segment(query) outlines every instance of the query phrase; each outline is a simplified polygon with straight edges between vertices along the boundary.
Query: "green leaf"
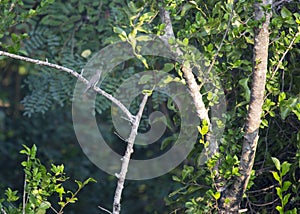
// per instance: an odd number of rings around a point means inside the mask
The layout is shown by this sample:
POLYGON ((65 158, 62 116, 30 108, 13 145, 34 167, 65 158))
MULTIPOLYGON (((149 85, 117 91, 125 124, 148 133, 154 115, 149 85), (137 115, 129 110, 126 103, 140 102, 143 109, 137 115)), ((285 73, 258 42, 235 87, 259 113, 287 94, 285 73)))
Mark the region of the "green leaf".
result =
POLYGON ((30 148, 23 144, 22 146, 26 149, 20 151, 20 154, 23 154, 30 155, 30 148))
POLYGON ((278 196, 282 201, 282 192, 280 187, 276 187, 276 191, 278 196))
POLYGON ((280 115, 283 120, 285 120, 287 116, 288 116, 291 111, 291 109, 287 106, 280 106, 280 115))
POLYGON ((271 157, 272 160, 275 165, 276 168, 279 172, 281 168, 281 166, 280 161, 276 158, 275 157, 271 157))
POLYGON ((113 31, 116 33, 120 34, 126 37, 127 37, 127 34, 126 33, 122 28, 118 27, 113 27, 113 31))
POLYGON ((76 197, 72 197, 74 198, 66 198, 66 201, 70 203, 74 203, 79 199, 76 197))
POLYGON ((88 58, 92 53, 90 49, 88 49, 84 50, 82 53, 81 51, 81 56, 84 58, 88 58))
POLYGON ((65 193, 64 187, 61 186, 57 186, 55 189, 56 193, 58 193, 60 200, 61 202, 63 197, 63 196, 65 193))
POLYGON ((51 207, 51 203, 47 201, 43 201, 40 205, 38 209, 40 210, 44 210, 44 211, 50 208, 51 207))
POLYGON ((184 186, 172 192, 167 196, 172 197, 176 195, 181 192, 183 191, 181 190, 184 190, 188 187, 184 186))
POLYGON ((165 149, 170 143, 175 142, 177 138, 173 135, 172 135, 168 137, 163 140, 160 147, 161 150, 165 149))
POLYGON ((35 144, 34 143, 31 149, 30 154, 31 158, 35 158, 36 156, 37 148, 35 144))
POLYGON ((152 12, 148 12, 144 14, 139 18, 140 23, 141 22, 150 22, 156 15, 156 13, 152 12))
POLYGON ((181 182, 180 178, 176 177, 178 176, 173 175, 172 178, 172 180, 177 182, 181 182))
POLYGON ((289 181, 285 181, 283 184, 282 188, 282 192, 283 192, 287 191, 290 186, 292 183, 289 181))
POLYGON ((19 198, 17 195, 18 191, 17 190, 13 191, 12 190, 11 188, 7 188, 9 189, 5 190, 5 194, 7 197, 7 201, 9 202, 13 202, 18 200, 19 198))
POLYGON ((22 163, 21 161, 21 165, 24 167, 27 167, 27 161, 23 161, 22 163))
POLYGON ((243 96, 246 100, 247 101, 249 102, 250 100, 250 94, 251 92, 248 86, 248 84, 249 78, 245 78, 240 80, 239 81, 239 85, 241 85, 244 90, 243 96))
POLYGON ((145 41, 143 42, 148 41, 152 40, 152 37, 145 35, 140 36, 136 37, 136 40, 139 41, 145 41))
POLYGON ((174 69, 174 64, 172 63, 165 63, 163 69, 162 70, 166 72, 168 72, 174 69))
POLYGON ((81 181, 75 180, 75 181, 77 184, 79 189, 81 189, 83 187, 83 183, 81 181))
POLYGON ((132 2, 134 1, 130 1, 128 4, 128 8, 132 11, 130 12, 137 13, 138 11, 138 10, 134 3, 132 2))
POLYGON ((213 99, 213 94, 210 90, 207 95, 207 98, 209 101, 213 99))
POLYGON ((182 8, 180 16, 182 16, 183 17, 187 11, 188 12, 191 8, 195 7, 189 3, 186 3, 182 8))
POLYGON ((188 46, 189 42, 188 38, 184 38, 183 43, 184 46, 188 46))
POLYGON ((163 81, 163 83, 167 84, 174 81, 174 78, 170 75, 168 75, 163 81))
POLYGON ((280 12, 281 14, 282 19, 283 18, 285 18, 292 17, 292 13, 284 6, 284 8, 283 6, 280 12))
POLYGON ((172 99, 169 98, 167 101, 167 107, 169 110, 176 111, 176 108, 174 103, 172 99))
POLYGON ((218 200, 220 198, 221 194, 220 192, 215 192, 217 193, 213 194, 213 197, 216 199, 214 200, 218 200))
POLYGON ((153 75, 151 75, 145 74, 147 75, 143 75, 140 79, 138 83, 139 84, 143 84, 150 83, 153 79, 153 75))
POLYGON ((211 52, 213 51, 213 44, 210 43, 206 48, 206 51, 211 52))
POLYGON ((287 100, 283 100, 285 101, 280 102, 280 113, 281 117, 283 120, 286 119, 286 118, 292 110, 293 108, 297 108, 297 106, 299 103, 299 101, 297 97, 291 97, 287 100))
POLYGON ((261 123, 264 127, 268 127, 268 121, 266 119, 262 119, 261 123))
POLYGON ((45 214, 46 212, 46 210, 44 209, 36 209, 38 210, 34 213, 37 214, 45 214))
POLYGON ((200 132, 202 135, 203 136, 208 133, 209 129, 209 127, 208 126, 204 126, 201 128, 201 132, 200 132))
POLYGON ((195 2, 197 1, 189 1, 190 4, 196 7, 198 7, 197 3, 195 2))
POLYGON ((290 210, 286 211, 286 214, 297 214, 297 208, 292 209, 294 210, 290 210))
POLYGON ((291 193, 288 194, 283 197, 283 202, 282 200, 284 206, 285 205, 288 203, 289 198, 291 195, 291 193))
POLYGON ((298 103, 293 110, 292 110, 295 115, 297 116, 299 121, 300 121, 300 103, 298 103))
POLYGON ((147 69, 149 68, 146 58, 145 58, 141 55, 140 54, 136 54, 136 56, 144 65, 147 69))
POLYGON ((276 210, 278 210, 280 214, 281 214, 285 213, 283 212, 283 208, 280 206, 276 206, 276 210))
POLYGON ((194 167, 190 166, 186 166, 185 164, 183 171, 182 169, 182 180, 183 180, 189 175, 194 172, 194 167))
POLYGON ((171 46, 172 45, 176 44, 176 40, 172 37, 168 39, 168 42, 171 46))
POLYGON ((273 176, 275 179, 276 180, 279 182, 281 182, 280 176, 279 176, 277 172, 272 172, 273 176))
POLYGON ((286 99, 286 95, 285 92, 282 92, 279 94, 278 101, 281 102, 286 99))
POLYGON ((153 90, 149 90, 145 89, 142 91, 142 94, 146 95, 147 94, 149 96, 151 96, 153 92, 153 90))
POLYGON ((289 172, 291 164, 285 161, 282 165, 282 173, 281 171, 282 175, 283 176, 287 174, 287 172, 289 172))
POLYGON ((57 203, 62 207, 63 207, 67 204, 65 202, 61 201, 57 203))
POLYGON ((86 179, 83 183, 84 186, 91 182, 97 183, 97 181, 96 180, 92 178, 87 178, 89 179, 86 179))

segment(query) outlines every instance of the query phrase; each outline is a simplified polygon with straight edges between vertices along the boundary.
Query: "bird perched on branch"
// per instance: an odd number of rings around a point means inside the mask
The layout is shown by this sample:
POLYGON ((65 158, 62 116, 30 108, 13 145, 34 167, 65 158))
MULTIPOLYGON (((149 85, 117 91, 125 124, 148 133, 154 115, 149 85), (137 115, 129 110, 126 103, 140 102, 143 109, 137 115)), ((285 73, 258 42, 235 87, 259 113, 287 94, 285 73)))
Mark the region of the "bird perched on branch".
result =
POLYGON ((93 87, 99 82, 101 76, 101 72, 102 73, 100 69, 96 71, 96 72, 89 81, 85 90, 84 89, 84 93, 88 93, 86 92, 93 87))

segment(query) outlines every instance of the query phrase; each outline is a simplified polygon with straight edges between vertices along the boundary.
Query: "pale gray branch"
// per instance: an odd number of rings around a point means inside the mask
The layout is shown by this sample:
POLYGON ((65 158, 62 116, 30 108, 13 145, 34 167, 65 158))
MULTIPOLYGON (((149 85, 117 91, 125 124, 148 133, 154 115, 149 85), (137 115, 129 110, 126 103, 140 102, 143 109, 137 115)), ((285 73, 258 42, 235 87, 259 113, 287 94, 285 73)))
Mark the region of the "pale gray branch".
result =
MULTIPOLYGON (((202 95, 200 92, 200 88, 197 83, 191 67, 188 62, 185 64, 183 58, 182 67, 182 71, 188 87, 189 89, 188 91, 192 98, 196 109, 197 115, 201 121, 206 120, 208 124, 209 128, 209 132, 205 135, 206 141, 209 141, 209 146, 205 150, 205 154, 200 157, 201 163, 203 163, 209 158, 210 158, 218 152, 218 147, 217 140, 211 131, 212 130, 211 123, 208 112, 209 111, 205 106, 202 95)), ((172 23, 169 12, 163 8, 160 9, 162 22, 166 24, 165 31, 165 35, 161 37, 161 38, 167 47, 172 48, 168 42, 168 40, 172 38, 175 40, 172 23)), ((175 45, 176 53, 179 56, 183 56, 183 52, 180 49, 178 45, 175 45)), ((217 172, 218 163, 213 170, 217 172)), ((219 189, 217 182, 216 183, 216 188, 219 189)), ((217 173, 216 175, 217 178, 217 173)))
MULTIPOLYGON (((203 101, 202 96, 199 90, 199 87, 194 77, 194 75, 190 66, 186 67, 183 66, 182 70, 184 74, 189 90, 189 92, 193 99, 196 109, 198 117, 202 120, 206 120, 210 125, 210 120, 209 118, 208 111, 205 107, 205 105, 203 101)), ((169 39, 175 39, 174 33, 173 30, 172 23, 169 12, 167 11, 163 8, 161 8, 160 13, 161 11, 161 16, 162 22, 166 25, 165 29, 165 33, 164 35, 160 37, 162 39, 166 46, 171 48, 170 44, 168 43, 169 39)), ((176 47, 176 51, 177 55, 182 57, 183 53, 177 45, 176 47)))
POLYGON ((112 212, 100 206, 98 206, 98 208, 110 214, 112 214, 112 212))
POLYGON ((121 209, 121 202, 120 204, 122 192, 124 187, 124 183, 125 181, 130 159, 133 152, 133 148, 135 139, 138 133, 138 129, 142 115, 144 109, 148 99, 148 94, 145 94, 139 108, 139 111, 135 117, 134 122, 133 120, 131 131, 128 139, 127 140, 127 147, 124 155, 121 160, 122 161, 121 170, 119 174, 115 174, 118 179, 117 187, 115 191, 115 193, 113 205, 113 214, 119 214, 121 209))
MULTIPOLYGON (((6 56, 10 58, 16 59, 32 63, 38 65, 49 67, 62 71, 66 72, 77 78, 78 80, 87 85, 90 82, 82 76, 82 75, 71 69, 56 64, 50 63, 47 61, 43 61, 30 58, 21 56, 19 55, 8 53, 9 52, 0 51, 0 56, 6 56)), ((118 100, 108 93, 96 86, 92 87, 92 89, 98 93, 102 95, 111 101, 119 107, 126 115, 131 122, 133 120, 133 116, 125 106, 118 100)))
POLYGON ((1 209, 2 214, 7 214, 5 210, 2 208, 1 209))
POLYGON ((292 40, 282 56, 278 62, 276 67, 272 73, 271 79, 273 79, 280 66, 284 59, 286 55, 291 49, 297 37, 299 36, 300 32, 300 31, 298 31, 292 40))
MULTIPOLYGON (((25 214, 26 202, 26 192, 27 180, 26 182, 27 178, 27 174, 25 173, 24 177, 23 190, 23 195, 22 204, 23 202, 22 207, 22 213, 25 214)), ((27 162, 29 159, 29 155, 27 158, 27 162)))

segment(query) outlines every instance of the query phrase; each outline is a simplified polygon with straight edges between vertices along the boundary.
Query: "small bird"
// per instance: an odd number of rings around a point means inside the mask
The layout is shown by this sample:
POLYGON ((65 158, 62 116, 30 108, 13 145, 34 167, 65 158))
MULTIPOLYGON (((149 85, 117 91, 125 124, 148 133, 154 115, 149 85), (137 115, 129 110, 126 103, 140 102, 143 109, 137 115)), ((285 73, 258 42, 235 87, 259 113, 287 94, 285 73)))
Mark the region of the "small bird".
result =
POLYGON ((101 76, 101 72, 102 73, 100 69, 96 71, 96 72, 89 81, 85 90, 84 89, 84 93, 88 93, 86 92, 93 87, 99 82, 101 76))

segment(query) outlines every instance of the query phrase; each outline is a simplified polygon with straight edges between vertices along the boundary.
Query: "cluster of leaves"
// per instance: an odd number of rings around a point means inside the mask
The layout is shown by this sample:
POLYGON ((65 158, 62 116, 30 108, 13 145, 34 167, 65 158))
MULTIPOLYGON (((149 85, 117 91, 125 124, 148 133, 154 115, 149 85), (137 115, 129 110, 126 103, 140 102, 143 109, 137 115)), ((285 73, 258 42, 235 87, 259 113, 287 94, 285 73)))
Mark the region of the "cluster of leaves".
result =
POLYGON ((273 176, 278 183, 280 187, 276 187, 276 191, 279 198, 281 202, 281 206, 276 206, 276 210, 278 210, 280 214, 286 213, 289 214, 296 214, 297 212, 297 208, 295 207, 294 209, 290 210, 286 210, 285 207, 287 205, 291 195, 291 193, 286 194, 284 195, 292 184, 292 182, 288 181, 284 181, 284 177, 290 170, 290 168, 291 164, 286 161, 281 164, 279 160, 277 158, 273 157, 272 156, 272 161, 273 161, 277 170, 272 172, 273 176))
POLYGON ((25 154, 27 156, 27 160, 22 162, 21 164, 24 168, 25 177, 24 182, 23 198, 22 202, 19 202, 20 198, 18 195, 18 191, 14 191, 9 187, 5 192, 6 198, 2 198, 0 201, 0 206, 1 212, 5 213, 16 214, 21 212, 31 214, 44 214, 49 209, 55 210, 55 205, 50 202, 49 198, 54 195, 57 195, 59 199, 57 203, 59 206, 58 211, 54 212, 62 214, 65 207, 70 203, 74 203, 78 200, 77 196, 80 190, 86 185, 91 182, 96 182, 94 179, 90 178, 83 182, 79 181, 75 181, 78 186, 77 190, 74 192, 65 189, 63 185, 68 178, 65 174, 64 169, 64 165, 56 165, 52 164, 49 172, 36 156, 37 151, 37 147, 34 145, 30 148, 24 145, 24 149, 20 151, 21 154, 25 154))
POLYGON ((27 33, 22 32, 22 29, 18 25, 27 21, 34 16, 41 13, 48 5, 53 3, 55 0, 43 0, 39 2, 32 1, 35 4, 30 7, 29 8, 27 4, 20 0, 5 0, 1 1, 1 5, 0 14, 1 18, 0 27, 0 40, 4 40, 4 42, 0 42, 0 47, 13 53, 25 53, 22 51, 20 51, 21 43, 22 40, 28 37, 27 33), (19 31, 19 33, 16 32, 19 31))

